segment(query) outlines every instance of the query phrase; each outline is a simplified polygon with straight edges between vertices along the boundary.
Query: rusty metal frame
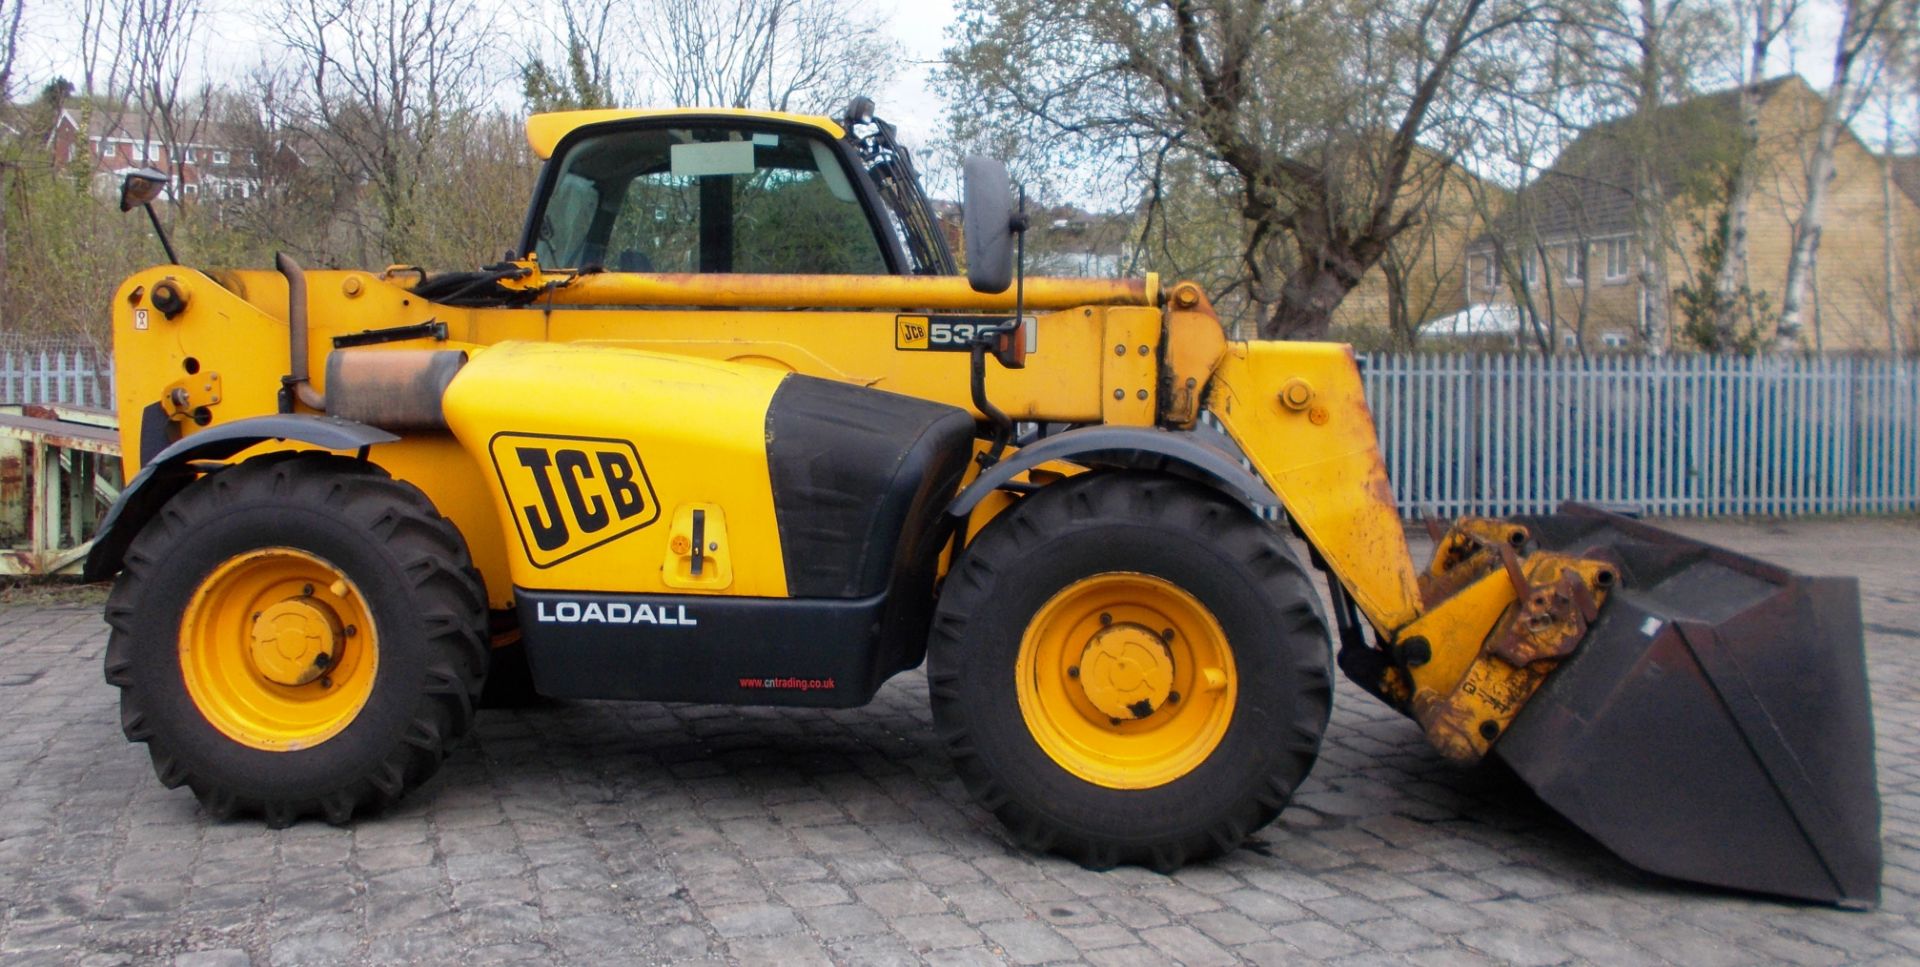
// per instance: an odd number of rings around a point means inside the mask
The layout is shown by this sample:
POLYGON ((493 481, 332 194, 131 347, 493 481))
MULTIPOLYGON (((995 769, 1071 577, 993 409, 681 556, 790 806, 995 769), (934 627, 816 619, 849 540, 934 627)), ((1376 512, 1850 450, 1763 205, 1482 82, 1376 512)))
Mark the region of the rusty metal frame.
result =
POLYGON ((119 497, 123 485, 116 417, 112 413, 75 407, 32 404, 0 407, 0 577, 77 574, 88 553, 96 524, 119 497))

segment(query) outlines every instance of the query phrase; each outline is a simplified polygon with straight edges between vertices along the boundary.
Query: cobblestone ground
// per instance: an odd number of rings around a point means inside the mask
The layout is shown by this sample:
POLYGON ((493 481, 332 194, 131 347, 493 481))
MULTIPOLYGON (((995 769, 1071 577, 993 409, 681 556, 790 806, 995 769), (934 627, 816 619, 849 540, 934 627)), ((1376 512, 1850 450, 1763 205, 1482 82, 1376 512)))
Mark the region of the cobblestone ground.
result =
POLYGON ((121 740, 112 691, 100 679, 105 630, 94 606, 12 607, 0 617, 0 961, 219 965, 410 961, 986 963, 1348 962, 1684 964, 1920 962, 1920 763, 1915 673, 1920 667, 1920 522, 1909 519, 1778 524, 1680 524, 1688 533, 1812 570, 1861 576, 1878 728, 1886 858, 1884 903, 1873 913, 1849 913, 1693 888, 1639 874, 1603 852, 1499 774, 1443 767, 1409 724, 1343 682, 1321 762, 1281 820, 1232 857, 1168 877, 1132 868, 1099 874, 1013 849, 991 817, 969 802, 930 735, 923 675, 897 678, 868 709, 837 712, 575 702, 519 712, 488 712, 439 777, 396 812, 339 829, 313 821, 276 833, 255 821, 211 822, 186 792, 161 789, 142 750, 121 740))

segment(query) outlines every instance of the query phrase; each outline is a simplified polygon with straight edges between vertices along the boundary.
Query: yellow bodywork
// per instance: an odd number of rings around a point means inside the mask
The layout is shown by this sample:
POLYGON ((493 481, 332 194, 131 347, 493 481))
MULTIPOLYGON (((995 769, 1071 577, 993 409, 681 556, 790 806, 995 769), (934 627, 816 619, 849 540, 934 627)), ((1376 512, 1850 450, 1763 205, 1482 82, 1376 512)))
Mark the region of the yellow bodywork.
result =
MULTIPOLYGON (((427 324, 442 326, 443 338, 422 334, 343 351, 462 349, 471 357, 442 399, 447 429, 408 431, 367 458, 424 491, 465 537, 494 609, 511 607, 515 588, 637 593, 666 592, 780 598, 789 592, 764 450, 768 403, 791 372, 972 408, 967 352, 933 351, 930 327, 997 323, 1013 308, 1014 293, 982 294, 957 277, 700 275, 544 272, 530 257, 510 284, 535 298, 520 308, 464 308, 432 303, 412 293, 418 270, 307 272, 311 391, 326 393, 325 362, 337 336, 427 324), (696 520, 705 535, 697 568, 691 545, 696 520)), ((1479 532, 1448 540, 1424 575, 1410 559, 1352 352, 1343 344, 1227 342, 1205 294, 1190 282, 1163 289, 1153 275, 1140 280, 1026 279, 1025 368, 986 367, 986 395, 1015 421, 1190 429, 1205 409, 1234 442, 1389 649, 1417 637, 1426 651, 1413 675, 1396 667, 1378 684, 1389 697, 1423 714, 1436 743, 1463 757, 1485 749, 1482 731, 1501 729, 1544 672, 1490 651, 1521 611, 1530 581, 1571 595, 1563 575, 1574 574, 1588 602, 1605 593, 1599 564, 1569 560, 1500 567, 1479 532), (1498 692, 1509 709, 1461 698, 1498 692)), ((207 274, 172 265, 134 274, 117 292, 112 319, 126 472, 138 470, 149 426, 165 426, 166 443, 213 424, 278 412, 289 362, 287 281, 272 271, 207 274), (150 298, 158 283, 170 282, 186 306, 169 319, 150 298)), ((576 128, 658 112, 590 111, 532 117, 527 137, 542 158, 576 128)), ((980 502, 966 526, 969 535, 1019 498, 999 492, 980 502)), ((1080 469, 1060 464, 1036 467, 1023 481, 1037 487, 1080 469)), ((827 118, 780 116, 839 137, 840 128, 827 118)), ((270 440, 232 459, 304 446, 270 440)))
POLYGON ((666 116, 689 115, 743 118, 810 124, 836 140, 844 136, 844 131, 838 123, 824 116, 791 114, 732 108, 709 108, 696 110, 603 109, 551 112, 531 115, 526 124, 526 134, 530 146, 539 159, 547 159, 561 140, 578 128, 600 123, 666 116))
MULTIPOLYGON (((785 574, 766 474, 762 428, 768 401, 784 374, 799 373, 971 408, 967 353, 925 351, 911 334, 930 312, 1011 310, 1011 294, 983 295, 947 278, 597 275, 564 283, 534 307, 467 309, 418 300, 396 279, 353 270, 308 273, 314 387, 326 391, 321 365, 336 336, 377 328, 444 322, 446 342, 420 337, 357 350, 461 348, 472 358, 443 401, 451 432, 417 432, 373 449, 371 460, 424 490, 465 535, 494 609, 510 607, 515 588, 785 596, 785 574), (526 512, 538 502, 533 468, 519 462, 518 448, 541 435, 629 442, 660 501, 664 521, 617 540, 542 551, 529 540, 526 512), (695 506, 706 508, 728 540, 724 566, 691 575, 689 554, 674 552, 695 506)), ((1531 692, 1542 676, 1485 654, 1497 625, 1516 608, 1517 590, 1435 564, 1423 575, 1409 555, 1352 352, 1340 344, 1225 341, 1200 290, 1185 282, 1164 294, 1151 276, 1146 282, 1028 279, 1030 351, 1023 369, 987 368, 988 397, 1017 421, 1143 426, 1190 426, 1203 406, 1231 437, 1385 643, 1418 634, 1434 653, 1415 683, 1391 675, 1385 685, 1411 708, 1418 693, 1486 695, 1490 674, 1508 695, 1531 692)), ((115 336, 121 413, 135 413, 160 400, 175 436, 218 421, 273 413, 287 363, 286 283, 275 272, 228 272, 215 279, 181 267, 151 269, 127 280, 116 299, 115 336), (166 320, 145 296, 163 278, 189 294, 187 310, 166 320)), ((600 466, 599 444, 554 445, 549 460, 578 449, 574 474, 589 506, 615 494, 576 468, 600 466)), ((1518 703, 1503 711, 1482 704, 1462 756, 1484 750, 1480 720, 1502 729, 1518 703)), ((967 529, 974 533, 1015 498, 998 494, 980 504, 967 529)), ((125 420, 122 433, 131 473, 139 464, 141 421, 125 420)), ((1055 465, 1029 477, 1042 482, 1077 470, 1055 465)), ((300 444, 267 442, 235 459, 300 444)), ((1598 594, 1591 561, 1576 568, 1598 594)))
POLYGON ((477 354, 449 389, 444 404, 452 432, 470 454, 484 454, 488 472, 499 481, 499 532, 507 537, 510 583, 522 588, 614 592, 677 591, 785 598, 787 589, 765 455, 765 421, 768 404, 785 374, 762 367, 579 344, 509 342, 477 354), (670 584, 686 554, 673 546, 674 527, 648 525, 691 515, 697 504, 725 509, 730 580, 723 586, 670 584), (540 540, 540 528, 559 532, 547 547, 540 540), (585 515, 600 524, 590 529, 580 521, 585 515))

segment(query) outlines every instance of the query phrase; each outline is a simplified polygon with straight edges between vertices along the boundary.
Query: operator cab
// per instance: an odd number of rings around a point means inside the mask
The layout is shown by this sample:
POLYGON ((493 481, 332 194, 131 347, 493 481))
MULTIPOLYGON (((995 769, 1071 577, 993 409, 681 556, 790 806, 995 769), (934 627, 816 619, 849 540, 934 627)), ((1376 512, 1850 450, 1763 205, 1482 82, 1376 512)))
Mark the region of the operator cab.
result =
POLYGON ((533 253, 543 271, 866 275, 953 274, 956 266, 904 149, 894 141, 892 127, 872 116, 871 102, 861 97, 848 110, 849 132, 825 118, 737 111, 575 112, 531 118, 528 131, 535 148, 548 156, 518 253, 533 253))

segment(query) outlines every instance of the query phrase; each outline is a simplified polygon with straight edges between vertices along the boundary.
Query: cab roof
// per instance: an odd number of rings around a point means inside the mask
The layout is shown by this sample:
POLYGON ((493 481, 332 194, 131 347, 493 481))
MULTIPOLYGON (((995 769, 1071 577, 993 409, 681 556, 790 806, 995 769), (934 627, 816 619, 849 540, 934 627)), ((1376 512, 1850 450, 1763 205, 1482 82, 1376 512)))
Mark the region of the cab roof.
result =
POLYGON ((729 108, 677 108, 673 109, 602 109, 553 112, 530 115, 526 123, 526 134, 530 147, 541 160, 548 159, 560 141, 579 127, 600 123, 632 119, 680 116, 695 117, 723 116, 797 123, 816 127, 836 140, 844 137, 844 128, 826 116, 729 108))

